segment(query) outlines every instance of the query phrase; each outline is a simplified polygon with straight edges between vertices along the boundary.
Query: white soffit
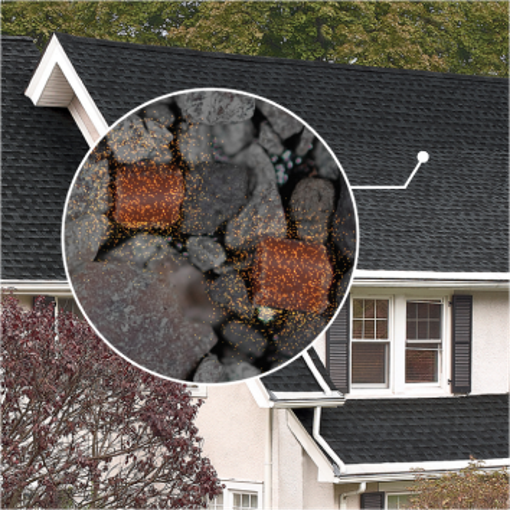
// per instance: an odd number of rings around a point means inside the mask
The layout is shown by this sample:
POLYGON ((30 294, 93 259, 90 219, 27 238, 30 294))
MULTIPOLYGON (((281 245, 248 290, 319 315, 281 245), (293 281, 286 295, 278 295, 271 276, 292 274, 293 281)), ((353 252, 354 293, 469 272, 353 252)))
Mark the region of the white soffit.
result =
POLYGON ((38 65, 24 94, 30 98, 35 106, 46 107, 68 107, 89 146, 93 146, 108 129, 108 125, 93 100, 70 61, 56 35, 53 35, 38 65))
POLYGON ((474 288, 495 290, 496 289, 507 290, 509 287, 510 274, 501 272, 445 272, 423 271, 397 271, 375 270, 366 270, 356 269, 354 273, 353 285, 357 287, 369 286, 392 287, 429 287, 474 288))

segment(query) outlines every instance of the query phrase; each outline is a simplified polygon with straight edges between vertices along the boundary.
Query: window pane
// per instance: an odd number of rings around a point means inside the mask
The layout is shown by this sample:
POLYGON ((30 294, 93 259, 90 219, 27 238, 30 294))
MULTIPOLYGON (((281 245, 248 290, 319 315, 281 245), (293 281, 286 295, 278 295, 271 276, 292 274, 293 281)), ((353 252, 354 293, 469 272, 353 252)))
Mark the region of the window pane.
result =
POLYGON ((251 497, 251 508, 255 509, 258 508, 258 498, 257 494, 253 494, 251 497))
POLYGON ((440 329, 440 321, 432 320, 429 324, 429 339, 439 339, 441 338, 440 329))
POLYGON ((388 300, 377 300, 376 303, 376 314, 377 318, 387 318, 388 316, 388 300))
POLYGON ((408 319, 407 321, 406 328, 406 337, 408 340, 412 340, 417 339, 416 330, 416 322, 413 321, 408 319))
POLYGON ((407 319, 415 319, 417 316, 417 303, 409 302, 407 302, 407 319))
POLYGON ((352 384, 386 384, 387 362, 387 343, 368 343, 354 342, 352 345, 352 384))
POLYGON ((434 382, 438 382, 438 351, 430 347, 427 350, 414 347, 406 349, 406 383, 434 382))
POLYGON ((364 325, 364 331, 363 338, 366 339, 374 339, 375 337, 375 321, 373 320, 365 320, 364 325))
POLYGON ((409 494, 402 494, 400 495, 388 495, 388 504, 387 506, 388 510, 401 510, 407 508, 409 501, 409 494))
POLYGON ((236 493, 233 494, 233 499, 234 507, 241 508, 241 495, 236 493))
POLYGON ((429 333, 428 322, 426 321, 418 321, 417 326, 417 339, 424 340, 428 339, 430 338, 429 333))
POLYGON ((361 339, 362 337, 363 321, 361 320, 353 320, 353 338, 357 339, 361 339))
POLYGON ((379 339, 388 339, 388 332, 387 321, 385 320, 378 320, 376 324, 376 338, 379 339))
POLYGON ((250 508, 250 496, 247 494, 243 494, 242 497, 242 504, 243 508, 250 508))
POLYGON ((367 318, 374 318, 375 316, 375 301, 373 300, 364 300, 365 304, 364 317, 367 318))
POLYGON ((361 299, 353 299, 353 317, 356 318, 363 318, 363 300, 361 299))
POLYGON ((418 303, 418 318, 422 319, 426 319, 428 318, 429 304, 427 303, 418 303))

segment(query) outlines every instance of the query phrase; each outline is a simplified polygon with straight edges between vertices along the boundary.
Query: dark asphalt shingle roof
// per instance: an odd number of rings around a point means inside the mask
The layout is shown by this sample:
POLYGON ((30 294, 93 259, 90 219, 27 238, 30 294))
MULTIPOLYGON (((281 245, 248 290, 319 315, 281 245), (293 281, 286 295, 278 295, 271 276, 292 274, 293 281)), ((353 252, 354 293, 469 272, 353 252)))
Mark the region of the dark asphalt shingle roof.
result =
MULTIPOLYGON (((300 356, 291 363, 280 369, 266 376, 262 376, 260 380, 265 386, 268 389, 275 392, 319 392, 323 391, 321 387, 302 356, 300 356)), ((310 348, 308 352, 315 366, 319 371, 326 383, 332 390, 336 390, 334 384, 324 366, 320 360, 314 348, 310 348)))
MULTIPOLYGON (((390 462, 416 462, 458 460, 469 460, 470 456, 480 459, 509 458, 509 402, 508 395, 471 395, 466 397, 406 399, 402 398, 349 400, 339 408, 323 408, 322 413, 320 433, 345 464, 364 464, 390 462)), ((310 434, 312 434, 313 409, 295 409, 295 413, 310 434)))
POLYGON ((353 185, 402 185, 415 167, 417 151, 428 150, 431 161, 421 167, 407 190, 393 191, 360 190, 355 192, 360 222, 361 244, 358 269, 463 272, 506 272, 508 268, 508 85, 507 79, 383 69, 281 59, 197 52, 191 50, 120 43, 82 38, 59 34, 59 39, 74 66, 106 120, 110 123, 140 104, 164 94, 195 87, 221 87, 234 88, 264 96, 292 110, 315 128, 335 152, 353 185))
POLYGON ((19 37, 2 37, 2 253, 2 279, 65 279, 61 253, 60 239, 61 221, 65 199, 71 180, 88 148, 84 139, 67 109, 63 108, 36 108, 24 93, 40 57, 40 53, 29 38, 19 37))

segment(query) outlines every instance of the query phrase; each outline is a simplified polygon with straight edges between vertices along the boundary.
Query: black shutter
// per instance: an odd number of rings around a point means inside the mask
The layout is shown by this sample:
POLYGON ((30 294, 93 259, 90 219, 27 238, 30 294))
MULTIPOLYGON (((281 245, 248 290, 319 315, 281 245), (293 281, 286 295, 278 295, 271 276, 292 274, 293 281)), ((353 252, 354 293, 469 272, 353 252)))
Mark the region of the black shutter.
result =
POLYGON ((360 497, 360 508, 364 510, 384 510, 384 492, 370 492, 368 493, 362 493, 360 497))
POLYGON ((451 384, 453 393, 469 393, 471 390, 472 324, 472 295, 453 295, 452 306, 452 375, 451 384))
POLYGON ((42 304, 43 306, 47 306, 53 303, 55 307, 56 298, 54 296, 42 295, 37 295, 39 296, 34 296, 32 299, 32 306, 35 306, 37 298, 43 298, 42 304))
POLYGON ((326 365, 331 378, 337 389, 343 393, 348 393, 350 390, 350 332, 350 300, 348 295, 345 303, 327 332, 326 337, 327 361, 326 365))

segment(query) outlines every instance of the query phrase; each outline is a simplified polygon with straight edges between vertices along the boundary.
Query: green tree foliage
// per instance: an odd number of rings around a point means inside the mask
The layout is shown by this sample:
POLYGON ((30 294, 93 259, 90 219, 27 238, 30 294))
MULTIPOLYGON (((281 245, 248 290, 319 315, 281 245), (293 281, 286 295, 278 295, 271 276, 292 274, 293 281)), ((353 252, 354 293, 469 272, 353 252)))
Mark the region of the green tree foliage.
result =
POLYGON ((181 45, 197 49, 311 60, 319 60, 375 66, 473 74, 497 75, 506 76, 508 72, 508 4, 503 2, 205 2, 200 4, 197 14, 169 31, 169 36, 181 45))
POLYGON ((3 31, 7 34, 30 35, 41 46, 54 31, 98 38, 185 47, 198 50, 346 63, 384 67, 413 69, 470 74, 508 76, 508 3, 503 1, 413 2, 366 1, 318 2, 237 2, 154 2, 101 1, 97 2, 13 2, 2 6, 3 31))
POLYGON ((61 32, 79 36, 120 41, 162 45, 171 43, 164 38, 168 30, 182 25, 184 21, 197 13, 198 2, 159 2, 107 1, 20 1, 3 3, 1 9, 3 35, 23 35, 31 37, 40 48, 44 47, 53 32, 61 32))
POLYGON ((409 501, 409 509, 506 509, 510 507, 509 490, 509 478, 506 469, 494 471, 483 470, 483 462, 472 460, 468 467, 458 472, 448 473, 438 478, 430 478, 418 473, 415 485, 410 489, 414 492, 409 501))

